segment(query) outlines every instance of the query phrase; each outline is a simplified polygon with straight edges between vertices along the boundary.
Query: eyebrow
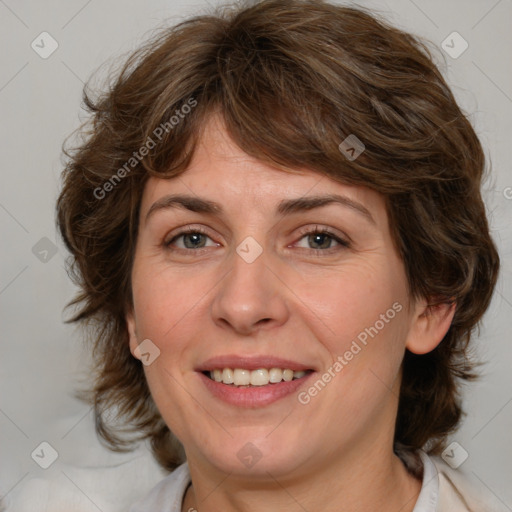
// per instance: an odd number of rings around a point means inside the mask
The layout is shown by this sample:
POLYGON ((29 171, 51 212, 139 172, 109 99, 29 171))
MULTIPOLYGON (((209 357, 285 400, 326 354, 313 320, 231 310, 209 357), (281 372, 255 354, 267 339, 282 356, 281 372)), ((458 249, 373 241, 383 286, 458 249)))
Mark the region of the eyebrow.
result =
MULTIPOLYGON (((295 199, 283 200, 277 206, 276 212, 283 215, 310 210, 332 204, 338 204, 350 208, 362 215, 373 224, 377 224, 368 209, 360 203, 342 195, 336 194, 325 194, 327 195, 308 196, 295 199)), ((180 194, 167 195, 157 200, 149 209, 145 218, 145 223, 157 211, 172 208, 182 208, 193 212, 217 215, 221 215, 224 211, 221 205, 213 201, 198 197, 180 194)))

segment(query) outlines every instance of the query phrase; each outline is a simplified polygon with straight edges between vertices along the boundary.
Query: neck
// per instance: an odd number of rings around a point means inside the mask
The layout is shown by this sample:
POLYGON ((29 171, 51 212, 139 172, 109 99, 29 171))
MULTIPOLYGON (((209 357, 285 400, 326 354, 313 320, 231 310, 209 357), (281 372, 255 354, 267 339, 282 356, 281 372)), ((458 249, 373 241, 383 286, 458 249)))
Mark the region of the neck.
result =
POLYGON ((379 453, 371 450, 364 454, 359 450, 352 450, 358 453, 335 454, 328 460, 323 456, 321 464, 307 466, 307 471, 295 471, 290 475, 276 475, 266 472, 266 477, 260 476, 258 479, 213 471, 204 472, 195 464, 193 459, 188 461, 193 484, 187 490, 182 509, 185 512, 191 509, 200 512, 251 512, 255 510, 279 510, 283 511, 312 510, 321 510, 325 512, 354 512, 364 510, 378 510, 382 512, 412 512, 421 488, 421 482, 409 474, 402 462, 392 451, 379 453))

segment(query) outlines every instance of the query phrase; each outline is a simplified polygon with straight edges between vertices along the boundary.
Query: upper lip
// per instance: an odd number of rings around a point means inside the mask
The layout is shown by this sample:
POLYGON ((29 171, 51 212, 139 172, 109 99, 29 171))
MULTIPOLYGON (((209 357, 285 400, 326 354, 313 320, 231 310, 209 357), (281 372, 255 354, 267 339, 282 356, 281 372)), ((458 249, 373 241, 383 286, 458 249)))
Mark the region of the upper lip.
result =
POLYGON ((273 356, 267 356, 263 355, 255 356, 225 355, 221 355, 210 358, 198 366, 195 370, 200 372, 226 368, 254 370, 264 368, 271 368, 290 369, 295 371, 308 370, 314 369, 309 365, 294 361, 273 356))

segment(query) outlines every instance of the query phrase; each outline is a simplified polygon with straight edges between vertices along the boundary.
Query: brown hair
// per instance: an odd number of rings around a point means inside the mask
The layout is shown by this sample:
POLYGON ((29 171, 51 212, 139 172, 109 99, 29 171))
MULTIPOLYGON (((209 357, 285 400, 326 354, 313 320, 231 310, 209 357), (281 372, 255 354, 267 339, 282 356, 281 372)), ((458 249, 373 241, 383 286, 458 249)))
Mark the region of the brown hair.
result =
POLYGON ((170 470, 183 460, 183 449, 165 425, 151 397, 141 363, 130 354, 125 317, 131 306, 130 278, 141 196, 147 176, 176 176, 187 167, 207 116, 220 111, 230 135, 247 154, 281 168, 307 167, 344 183, 367 186, 385 196, 393 238, 406 269, 411 298, 426 297, 435 302, 457 302, 456 312, 449 331, 436 349, 426 355, 405 354, 394 443, 414 450, 426 446, 436 454, 461 419, 459 380, 475 377, 467 351, 471 335, 488 306, 497 277, 499 260, 488 226, 480 190, 485 160, 478 138, 438 70, 426 45, 413 36, 391 27, 365 10, 334 5, 320 0, 264 0, 253 5, 220 9, 216 14, 197 16, 163 31, 128 58, 106 92, 95 99, 84 89, 84 99, 92 118, 80 129, 83 139, 78 148, 66 152, 68 158, 57 208, 59 229, 72 256, 71 273, 81 291, 71 304, 78 308, 72 319, 90 325, 98 373, 91 393, 99 435, 114 449, 128 449, 135 440, 149 439, 158 462, 170 470), (352 133, 366 145, 359 158, 350 161, 337 146, 352 133), (125 427, 117 429, 105 417, 112 408, 125 427))

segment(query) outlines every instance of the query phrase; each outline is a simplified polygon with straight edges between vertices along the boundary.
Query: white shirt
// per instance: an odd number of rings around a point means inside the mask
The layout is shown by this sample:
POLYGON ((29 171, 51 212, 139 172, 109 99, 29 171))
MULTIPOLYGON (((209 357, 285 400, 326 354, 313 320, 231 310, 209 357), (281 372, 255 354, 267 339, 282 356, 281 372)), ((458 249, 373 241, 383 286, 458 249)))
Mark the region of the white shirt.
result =
MULTIPOLYGON (((452 469, 437 457, 431 457, 420 450, 419 454, 423 468, 422 487, 415 506, 413 512, 503 512, 511 510, 500 503, 498 499, 486 491, 481 484, 479 485, 457 471, 452 469)), ((188 465, 186 461, 152 489, 148 495, 130 508, 129 512, 181 512, 182 502, 187 488, 191 481, 188 465)))

